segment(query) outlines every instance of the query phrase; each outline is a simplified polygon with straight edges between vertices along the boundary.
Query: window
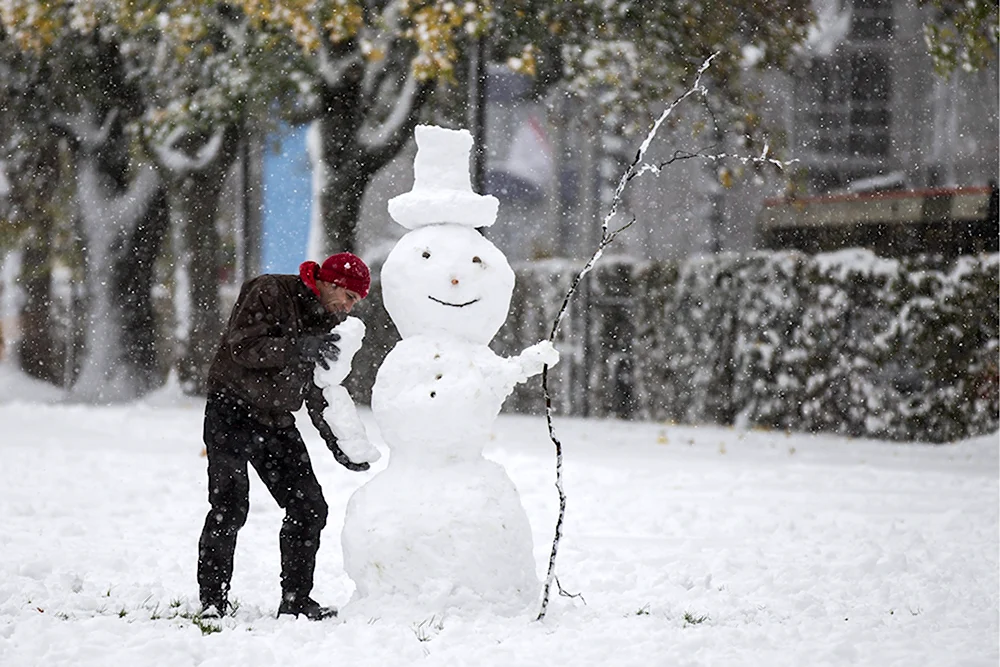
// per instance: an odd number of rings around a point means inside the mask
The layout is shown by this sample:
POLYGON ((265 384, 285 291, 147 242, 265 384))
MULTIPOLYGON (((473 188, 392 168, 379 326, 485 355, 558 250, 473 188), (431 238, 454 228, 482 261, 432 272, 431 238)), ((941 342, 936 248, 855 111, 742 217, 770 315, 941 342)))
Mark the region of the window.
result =
POLYGON ((890 107, 892 90, 891 39, 893 28, 892 2, 888 0, 852 0, 852 30, 848 38, 829 57, 817 57, 796 77, 794 131, 796 142, 806 150, 806 162, 811 162, 817 177, 814 182, 818 188, 844 179, 831 177, 830 168, 840 172, 877 171, 891 151, 890 127, 892 120, 890 107))
POLYGON ((853 5, 852 18, 851 39, 855 41, 886 40, 892 38, 894 26, 891 0, 854 0, 853 5))

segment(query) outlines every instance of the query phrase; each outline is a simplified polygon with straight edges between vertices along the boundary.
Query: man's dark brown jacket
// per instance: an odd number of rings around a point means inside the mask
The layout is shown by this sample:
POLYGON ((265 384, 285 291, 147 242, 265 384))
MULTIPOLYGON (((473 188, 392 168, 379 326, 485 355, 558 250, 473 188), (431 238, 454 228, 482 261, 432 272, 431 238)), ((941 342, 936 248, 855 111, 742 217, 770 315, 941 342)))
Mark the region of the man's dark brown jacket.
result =
POLYGON ((291 413, 300 409, 306 393, 321 394, 313 381, 314 363, 304 364, 299 361, 298 342, 302 336, 327 333, 342 320, 342 316, 328 313, 315 295, 297 275, 264 274, 245 283, 234 306, 209 372, 209 389, 224 388, 248 402, 262 423, 284 427, 295 423, 291 413))

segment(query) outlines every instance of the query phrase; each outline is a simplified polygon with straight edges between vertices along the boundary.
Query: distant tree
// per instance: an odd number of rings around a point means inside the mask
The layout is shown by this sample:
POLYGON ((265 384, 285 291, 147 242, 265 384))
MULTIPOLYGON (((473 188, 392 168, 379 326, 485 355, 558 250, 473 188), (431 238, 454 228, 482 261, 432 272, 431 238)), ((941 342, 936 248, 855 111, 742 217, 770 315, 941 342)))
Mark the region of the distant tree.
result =
POLYGON ((243 0, 239 5, 256 29, 269 36, 265 42, 290 58, 282 70, 301 87, 283 106, 286 118, 316 121, 323 172, 318 196, 327 249, 354 249, 356 227, 363 193, 374 174, 404 147, 436 88, 451 86, 459 99, 465 99, 469 58, 484 40, 489 58, 507 64, 512 70, 533 75, 537 95, 557 87, 579 95, 599 94, 609 115, 635 109, 637 105, 662 101, 712 53, 720 53, 713 67, 717 109, 735 121, 750 150, 760 140, 761 124, 742 92, 742 75, 751 64, 759 67, 780 66, 804 36, 811 17, 808 0, 772 4, 758 0, 734 0, 725 3, 659 2, 603 3, 586 0, 513 0, 502 2, 453 2, 449 0, 296 0, 278 3, 243 0))
MULTIPOLYGON (((224 180, 236 157, 246 123, 248 100, 270 98, 283 84, 274 67, 251 59, 272 52, 251 43, 245 18, 230 5, 205 1, 135 2, 108 0, 93 3, 53 2, 38 8, 16 0, 1 8, 0 25, 8 38, 4 46, 18 59, 17 72, 35 87, 27 111, 6 107, 7 118, 37 138, 55 133, 69 139, 77 164, 77 188, 88 280, 87 343, 77 394, 93 398, 129 397, 156 385, 157 356, 152 339, 155 330, 149 293, 168 219, 168 202, 178 228, 177 266, 184 279, 175 282, 188 291, 174 295, 190 305, 179 327, 177 365, 182 382, 190 392, 204 392, 204 379, 221 324, 218 294, 219 239, 216 225, 224 180), (155 232, 129 231, 134 224, 143 229, 141 220, 116 220, 115 216, 148 215, 156 217, 155 232), (142 368, 122 367, 108 350, 119 347, 123 355, 140 360, 142 368), (107 333, 115 321, 129 328, 123 340, 107 333), (133 278, 106 279, 105 271, 135 272, 133 278), (101 289, 119 289, 105 306, 101 289), (131 185, 144 187, 120 199, 131 185), (94 165, 103 177, 90 178, 94 165), (115 200, 136 206, 112 206, 115 200), (129 247, 128 237, 143 247, 129 247)), ((8 80, 0 88, 16 97, 16 91, 8 80)), ((28 184, 35 178, 26 172, 19 181, 28 184)))
MULTIPOLYGON (((135 123, 143 114, 143 95, 122 51, 122 33, 112 19, 115 8, 104 4, 83 6, 70 2, 35 3, 13 0, 0 6, 0 19, 7 44, 19 49, 19 70, 34 93, 28 100, 38 108, 38 119, 26 114, 23 108, 4 107, 5 120, 32 137, 32 145, 46 144, 56 135, 67 142, 73 158, 76 212, 80 223, 85 278, 84 353, 72 394, 84 402, 131 399, 158 384, 152 294, 154 261, 158 257, 169 222, 165 188, 155 169, 135 159, 135 123)), ((37 172, 29 169, 17 176, 26 185, 37 172)))
POLYGON ((948 74, 957 69, 965 71, 976 71, 982 69, 997 58, 998 39, 1000 39, 1000 17, 998 13, 998 3, 994 0, 919 0, 919 5, 932 7, 931 19, 924 24, 924 33, 930 55, 939 74, 948 74))
MULTIPOLYGON (((808 0, 774 3, 757 0, 735 0, 723 3, 669 0, 660 2, 603 3, 593 2, 525 2, 497 3, 497 27, 490 32, 493 51, 515 69, 522 69, 534 74, 540 92, 556 86, 584 97, 596 97, 608 112, 619 113, 634 107, 657 107, 688 85, 695 70, 713 54, 717 54, 708 73, 719 108, 729 105, 734 118, 746 114, 745 73, 754 68, 783 67, 804 36, 813 17, 808 0)), ((745 128, 752 131, 760 125, 754 119, 745 128)))
POLYGON ((279 3, 248 1, 233 3, 245 13, 264 47, 285 58, 277 70, 298 86, 297 94, 279 97, 277 107, 288 121, 315 123, 321 188, 314 196, 319 206, 328 249, 355 251, 355 231, 365 188, 375 173, 397 154, 406 143, 433 88, 435 79, 450 77, 458 59, 458 46, 467 30, 477 32, 484 28, 483 10, 469 3, 336 0, 295 0, 279 3))
POLYGON ((8 36, 0 30, 0 100, 0 161, 7 190, 0 208, 0 250, 16 248, 22 251, 20 281, 23 286, 25 298, 19 307, 19 328, 25 334, 18 337, 17 360, 25 372, 42 380, 57 382, 61 376, 53 333, 51 299, 52 239, 60 214, 58 193, 60 185, 60 149, 58 137, 46 131, 49 109, 42 88, 46 77, 37 62, 25 57, 8 36))
POLYGON ((221 242, 217 227, 225 180, 239 155, 241 143, 247 140, 248 115, 254 100, 270 97, 269 82, 277 79, 273 68, 253 60, 260 51, 254 48, 245 18, 229 5, 203 0, 174 0, 156 3, 156 11, 127 13, 118 22, 125 32, 131 65, 142 88, 145 107, 143 116, 137 123, 145 150, 167 183, 174 228, 175 312, 183 313, 173 330, 177 333, 175 366, 183 389, 192 394, 205 394, 207 373, 222 326, 219 293, 221 242))

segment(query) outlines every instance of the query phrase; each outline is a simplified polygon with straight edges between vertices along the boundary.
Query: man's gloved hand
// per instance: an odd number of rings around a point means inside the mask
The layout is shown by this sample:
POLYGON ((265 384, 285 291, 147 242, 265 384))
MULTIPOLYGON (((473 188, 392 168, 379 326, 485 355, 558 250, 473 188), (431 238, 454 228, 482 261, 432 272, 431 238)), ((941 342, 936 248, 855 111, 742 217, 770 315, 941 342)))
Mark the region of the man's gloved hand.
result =
POLYGON ((358 464, 350 460, 338 446, 335 444, 329 447, 338 463, 339 463, 349 470, 354 471, 367 471, 370 467, 370 463, 365 462, 358 464))
POLYGON ((299 339, 298 346, 299 359, 304 363, 309 364, 318 363, 323 369, 328 370, 330 361, 336 361, 340 351, 336 343, 341 338, 338 333, 331 332, 325 334, 304 336, 299 339))

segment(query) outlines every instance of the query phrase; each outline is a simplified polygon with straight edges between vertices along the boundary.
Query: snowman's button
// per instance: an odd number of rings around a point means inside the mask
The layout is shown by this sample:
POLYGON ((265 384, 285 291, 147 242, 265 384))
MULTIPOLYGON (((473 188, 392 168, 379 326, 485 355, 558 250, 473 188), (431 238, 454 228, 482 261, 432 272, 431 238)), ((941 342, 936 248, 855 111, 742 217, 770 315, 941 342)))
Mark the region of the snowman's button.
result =
POLYGON ((431 391, 430 393, 430 397, 432 398, 436 397, 436 393, 435 391, 431 391))

